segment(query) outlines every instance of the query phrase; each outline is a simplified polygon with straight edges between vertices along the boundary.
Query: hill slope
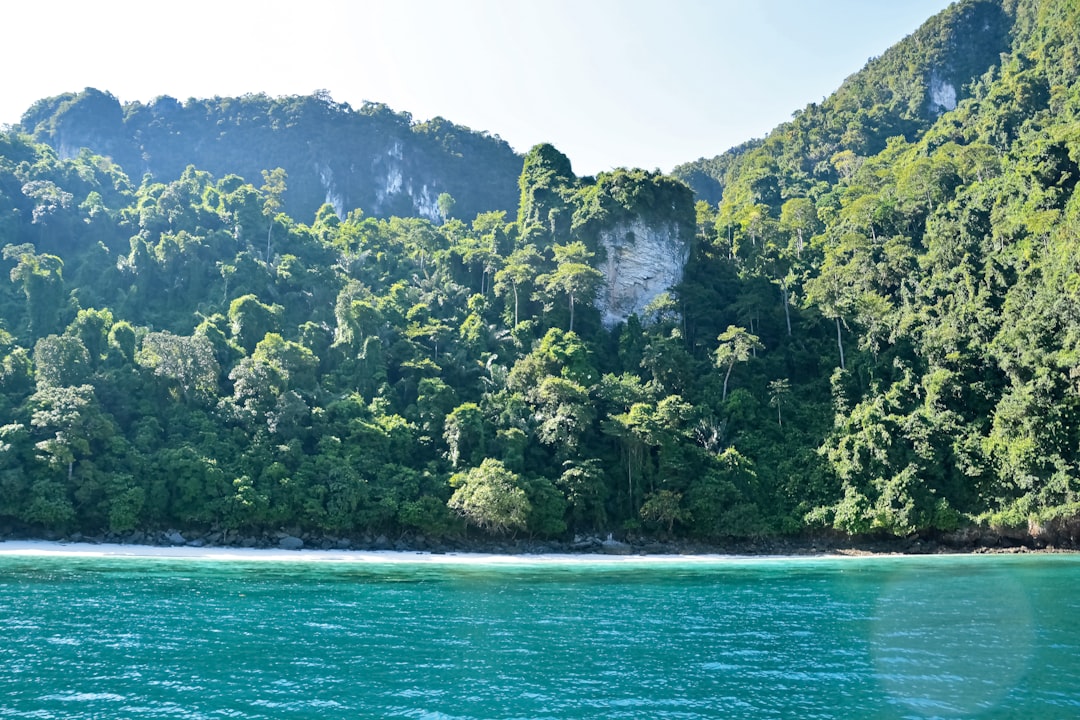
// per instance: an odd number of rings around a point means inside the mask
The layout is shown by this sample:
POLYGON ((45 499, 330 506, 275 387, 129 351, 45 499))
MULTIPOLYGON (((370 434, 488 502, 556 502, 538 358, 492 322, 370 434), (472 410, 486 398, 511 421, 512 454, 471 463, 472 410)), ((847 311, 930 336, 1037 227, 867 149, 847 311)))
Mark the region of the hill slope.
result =
POLYGON ((177 179, 189 164, 222 177, 231 173, 258 184, 262 171, 282 167, 288 175, 284 209, 299 220, 310 220, 323 203, 331 204, 342 218, 356 208, 377 217, 417 215, 433 220, 439 219, 438 196, 444 192, 456 199, 455 214, 466 218, 488 210, 515 210, 514 186, 522 159, 502 140, 437 118, 425 123, 413 123, 411 117, 378 104, 366 104, 356 110, 325 95, 273 98, 259 94, 234 98, 190 99, 184 103, 162 96, 150 103, 120 103, 109 94, 91 89, 40 100, 24 114, 20 129, 54 148, 63 159, 75 156, 81 148, 112 159, 136 179, 147 173, 162 183, 177 179))
MULTIPOLYGON (((901 136, 910 142, 926 131, 946 111, 954 109, 959 101, 969 97, 981 76, 1000 61, 1000 54, 1008 52, 1014 19, 1011 4, 990 0, 970 0, 956 3, 921 26, 917 31, 869 62, 863 69, 849 77, 834 94, 797 112, 793 120, 776 128, 764 142, 773 147, 769 154, 785 173, 787 182, 811 183, 819 180, 834 181, 836 171, 829 159, 844 150, 863 156, 880 153, 889 137, 901 136)), ((701 199, 718 204, 729 172, 748 151, 763 141, 744 144, 712 159, 702 159, 676 167, 671 174, 687 182, 701 199)))

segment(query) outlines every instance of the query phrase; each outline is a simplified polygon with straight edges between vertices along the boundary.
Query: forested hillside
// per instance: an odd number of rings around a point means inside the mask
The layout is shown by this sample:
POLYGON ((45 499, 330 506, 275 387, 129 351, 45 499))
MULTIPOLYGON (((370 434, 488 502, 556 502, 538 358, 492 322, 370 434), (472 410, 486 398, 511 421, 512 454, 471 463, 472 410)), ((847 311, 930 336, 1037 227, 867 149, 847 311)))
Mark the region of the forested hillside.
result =
MULTIPOLYGON (((694 206, 690 188, 671 178, 632 169, 578 179, 568 159, 548 144, 531 149, 506 188, 517 214, 478 185, 479 213, 450 190, 437 217, 381 216, 364 207, 324 204, 310 216, 289 212, 294 176, 276 163, 244 168, 204 147, 185 165, 148 175, 116 145, 80 151, 64 140, 62 155, 38 140, 89 137, 91 130, 56 120, 89 97, 46 100, 27 113, 22 130, 0 134, 0 245, 10 282, 0 286, 0 521, 29 529, 92 532, 218 527, 250 532, 293 526, 332 537, 379 534, 460 537, 469 526, 494 536, 557 538, 596 532, 708 540, 814 533, 906 536, 969 532, 1074 543, 1080 484, 1080 103, 1080 9, 1067 0, 967 0, 956 4, 765 138, 676 173, 717 195, 694 206), (658 228, 679 258, 681 233, 694 236, 680 283, 613 325, 601 293, 623 269, 610 256, 633 251, 641 228, 658 228)), ((288 101, 312 108, 327 101, 318 97, 288 101)))
POLYGON ((165 95, 147 103, 122 103, 109 94, 90 87, 83 91, 42 99, 24 113, 18 129, 53 148, 63 160, 72 158, 82 147, 113 160, 137 183, 147 172, 162 183, 177 179, 189 164, 220 178, 232 173, 259 185, 262 171, 281 167, 290 179, 283 209, 297 221, 310 222, 323 203, 330 204, 341 217, 357 207, 376 217, 417 216, 434 221, 441 219, 438 197, 445 192, 455 199, 454 216, 468 218, 493 209, 513 212, 522 158, 497 136, 476 132, 438 117, 419 124, 406 112, 396 112, 380 103, 365 103, 357 109, 334 101, 329 93, 277 98, 255 93, 236 98, 189 99, 183 103, 165 95))

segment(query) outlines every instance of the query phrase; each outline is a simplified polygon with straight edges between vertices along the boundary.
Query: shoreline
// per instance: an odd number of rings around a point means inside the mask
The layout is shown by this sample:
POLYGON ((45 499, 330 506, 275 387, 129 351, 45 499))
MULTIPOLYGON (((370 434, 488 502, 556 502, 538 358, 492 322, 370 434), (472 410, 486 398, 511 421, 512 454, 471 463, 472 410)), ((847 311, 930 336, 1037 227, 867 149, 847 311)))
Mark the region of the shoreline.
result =
POLYGON ((650 564, 706 564, 785 560, 805 560, 879 558, 953 557, 969 555, 1058 554, 1078 554, 1075 550, 1050 548, 1040 549, 1021 548, 961 550, 956 548, 920 553, 844 548, 782 553, 757 553, 723 552, 718 548, 713 552, 632 553, 628 552, 519 552, 515 553, 474 551, 380 550, 253 548, 201 546, 167 546, 123 543, 47 540, 0 540, 0 559, 11 557, 41 557, 188 560, 209 560, 233 562, 282 562, 349 563, 369 565, 437 564, 452 565, 531 565, 584 563, 601 565, 650 564))
POLYGON ((367 564, 451 564, 474 565, 557 564, 581 562, 603 564, 649 563, 654 564, 719 562, 832 557, 859 557, 845 554, 758 555, 713 553, 624 554, 543 552, 535 553, 491 553, 476 551, 435 552, 423 550, 342 550, 304 549, 296 550, 265 548, 165 546, 111 543, 73 542, 41 540, 0 540, 0 557, 64 557, 152 559, 191 559, 196 560, 296 562, 333 562, 367 564))

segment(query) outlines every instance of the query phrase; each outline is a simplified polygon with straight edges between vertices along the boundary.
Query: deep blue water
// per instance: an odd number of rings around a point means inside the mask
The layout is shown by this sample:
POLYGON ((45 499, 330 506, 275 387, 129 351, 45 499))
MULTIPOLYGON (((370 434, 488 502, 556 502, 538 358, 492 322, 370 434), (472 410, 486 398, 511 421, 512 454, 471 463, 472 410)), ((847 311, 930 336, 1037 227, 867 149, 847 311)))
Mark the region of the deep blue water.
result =
POLYGON ((427 718, 452 719, 679 718, 1080 718, 1080 556, 1026 556, 755 560, 651 564, 574 562, 489 566, 0 556, 0 718, 427 718))

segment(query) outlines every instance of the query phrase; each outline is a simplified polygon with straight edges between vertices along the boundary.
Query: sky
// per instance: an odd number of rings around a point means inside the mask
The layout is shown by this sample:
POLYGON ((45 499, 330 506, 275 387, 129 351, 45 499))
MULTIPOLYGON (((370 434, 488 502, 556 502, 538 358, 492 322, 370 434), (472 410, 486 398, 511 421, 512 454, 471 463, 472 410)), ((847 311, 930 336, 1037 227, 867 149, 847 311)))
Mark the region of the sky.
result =
POLYGON ((675 165, 718 154, 749 139, 760 137, 809 103, 822 100, 847 77, 949 5, 948 0, 406 0, 189 0, 167 3, 125 0, 45 0, 14 3, 4 8, 5 39, 0 45, 0 66, 5 68, 0 104, 0 124, 14 124, 36 99, 93 87, 110 92, 123 102, 151 100, 165 94, 182 100, 263 92, 273 96, 302 95, 326 89, 336 101, 358 107, 366 101, 381 102, 422 122, 436 116, 498 136, 522 154, 539 142, 550 142, 569 157, 578 176, 625 166, 670 171, 675 165))

